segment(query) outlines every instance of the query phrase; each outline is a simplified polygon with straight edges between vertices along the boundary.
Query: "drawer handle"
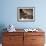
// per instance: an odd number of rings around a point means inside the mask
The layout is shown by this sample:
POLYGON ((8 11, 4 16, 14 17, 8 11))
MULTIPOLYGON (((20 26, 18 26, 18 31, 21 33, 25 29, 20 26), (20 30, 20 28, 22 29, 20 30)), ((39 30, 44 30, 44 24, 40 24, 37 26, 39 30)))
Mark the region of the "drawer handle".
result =
POLYGON ((31 40, 35 40, 37 39, 33 39, 31 40))
POLYGON ((13 38, 8 38, 11 40, 13 40, 13 38))
POLYGON ((8 39, 13 40, 11 38, 8 39))

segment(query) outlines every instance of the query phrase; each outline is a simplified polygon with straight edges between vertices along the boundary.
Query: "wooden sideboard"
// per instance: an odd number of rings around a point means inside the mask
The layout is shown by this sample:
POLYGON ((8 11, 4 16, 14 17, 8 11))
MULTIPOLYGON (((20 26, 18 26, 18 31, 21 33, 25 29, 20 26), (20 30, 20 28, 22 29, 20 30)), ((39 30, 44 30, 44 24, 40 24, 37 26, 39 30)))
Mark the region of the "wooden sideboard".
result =
POLYGON ((45 37, 44 38, 45 34, 44 32, 3 32, 3 40, 2 45, 5 46, 44 46, 44 43, 45 39, 44 41, 45 37))

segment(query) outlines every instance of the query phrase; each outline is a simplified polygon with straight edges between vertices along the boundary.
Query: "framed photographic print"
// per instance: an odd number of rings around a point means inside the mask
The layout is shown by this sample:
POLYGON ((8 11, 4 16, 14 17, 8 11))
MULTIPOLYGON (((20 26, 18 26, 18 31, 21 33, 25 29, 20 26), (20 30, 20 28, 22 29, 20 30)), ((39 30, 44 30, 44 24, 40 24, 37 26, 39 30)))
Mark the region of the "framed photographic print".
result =
POLYGON ((20 22, 31 22, 35 21, 35 8, 33 7, 18 7, 17 10, 17 20, 20 22))

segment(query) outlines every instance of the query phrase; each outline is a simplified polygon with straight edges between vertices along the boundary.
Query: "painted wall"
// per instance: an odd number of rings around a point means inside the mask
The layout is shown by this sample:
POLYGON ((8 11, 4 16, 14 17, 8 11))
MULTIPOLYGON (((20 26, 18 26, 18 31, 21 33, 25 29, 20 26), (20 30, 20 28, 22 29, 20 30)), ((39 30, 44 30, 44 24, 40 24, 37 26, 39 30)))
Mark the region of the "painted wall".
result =
POLYGON ((45 3, 46 5, 46 0, 0 0, 1 9, 0 10, 1 10, 0 21, 0 25, 3 25, 3 27, 9 25, 9 24, 13 24, 16 28, 23 28, 21 29, 26 28, 30 28, 28 27, 32 28, 30 27, 35 28, 39 27, 46 28, 46 7, 45 3), (17 19, 17 7, 35 7, 35 22, 18 22, 17 19))
POLYGON ((10 24, 12 24, 16 27, 14 28, 21 28, 19 29, 28 28, 35 28, 39 27, 43 29, 44 29, 45 33, 46 31, 46 0, 0 0, 0 31, 2 31, 2 29, 6 27, 10 24), (17 19, 17 7, 35 7, 35 22, 18 22, 17 19))

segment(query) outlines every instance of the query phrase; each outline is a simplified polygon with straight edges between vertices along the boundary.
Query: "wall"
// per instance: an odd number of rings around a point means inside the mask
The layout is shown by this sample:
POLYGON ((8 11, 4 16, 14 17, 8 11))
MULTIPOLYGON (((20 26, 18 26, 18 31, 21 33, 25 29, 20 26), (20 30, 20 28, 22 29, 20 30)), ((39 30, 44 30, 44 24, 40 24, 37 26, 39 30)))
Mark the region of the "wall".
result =
POLYGON ((45 33, 46 31, 46 7, 45 3, 46 5, 46 0, 0 0, 0 32, 2 28, 6 27, 10 24, 12 24, 16 27, 14 28, 22 28, 20 29, 27 28, 35 28, 39 27, 43 29, 44 29, 45 33), (35 7, 35 22, 18 22, 17 19, 17 7, 35 7))
POLYGON ((41 27, 46 28, 46 20, 45 22, 46 18, 46 7, 45 3, 46 5, 46 0, 16 0, 18 1, 14 0, 2 0, 0 1, 1 3, 1 9, 0 22, 0 26, 1 24, 6 26, 10 24, 12 24, 17 28, 28 28, 31 27, 29 28, 34 27, 41 27), (35 7, 35 22, 18 22, 17 19, 17 7, 35 7))

